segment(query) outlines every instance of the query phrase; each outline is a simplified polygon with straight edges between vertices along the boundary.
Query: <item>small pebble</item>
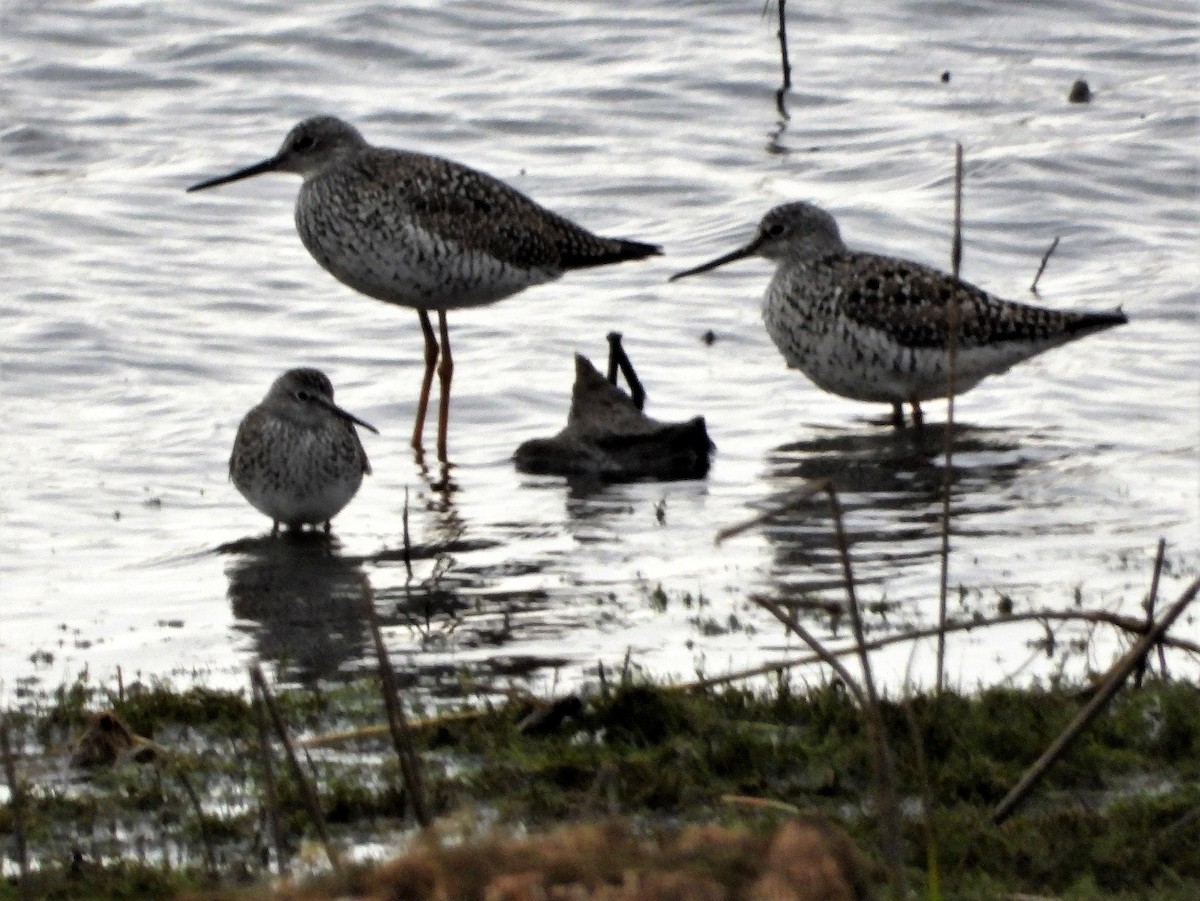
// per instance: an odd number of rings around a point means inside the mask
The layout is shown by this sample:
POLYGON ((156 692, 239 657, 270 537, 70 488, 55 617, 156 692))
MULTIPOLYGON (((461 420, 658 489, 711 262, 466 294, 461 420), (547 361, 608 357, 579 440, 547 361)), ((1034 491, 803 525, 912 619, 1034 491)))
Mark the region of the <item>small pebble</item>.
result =
POLYGON ((1069 102, 1074 103, 1088 103, 1093 97, 1088 84, 1085 80, 1079 79, 1074 82, 1069 93, 1068 98, 1069 102))

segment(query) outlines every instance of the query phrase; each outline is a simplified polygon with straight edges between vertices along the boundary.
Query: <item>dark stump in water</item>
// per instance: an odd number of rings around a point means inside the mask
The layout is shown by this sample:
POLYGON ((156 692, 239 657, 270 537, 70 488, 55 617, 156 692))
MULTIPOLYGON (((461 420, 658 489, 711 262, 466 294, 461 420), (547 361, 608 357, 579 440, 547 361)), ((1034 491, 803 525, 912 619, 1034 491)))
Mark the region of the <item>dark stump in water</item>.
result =
POLYGON ((681 423, 664 423, 646 416, 626 393, 605 379, 584 356, 575 354, 576 376, 567 426, 555 437, 528 440, 519 446, 514 456, 515 467, 526 473, 589 477, 609 482, 623 482, 641 480, 676 480, 702 478, 708 473, 713 445, 708 437, 703 416, 681 423))

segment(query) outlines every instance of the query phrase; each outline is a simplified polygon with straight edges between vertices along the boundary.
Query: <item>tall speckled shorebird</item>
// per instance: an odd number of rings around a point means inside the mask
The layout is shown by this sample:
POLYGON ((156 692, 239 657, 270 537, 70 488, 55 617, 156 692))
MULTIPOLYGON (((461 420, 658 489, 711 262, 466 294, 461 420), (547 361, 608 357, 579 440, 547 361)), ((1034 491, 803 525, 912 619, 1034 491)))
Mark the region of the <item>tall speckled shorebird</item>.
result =
POLYGON ((433 373, 437 369, 441 387, 437 446, 439 459, 445 460, 450 391, 453 368, 445 311, 488 304, 535 285, 553 281, 568 271, 636 259, 662 253, 657 245, 600 237, 550 211, 494 177, 440 157, 373 146, 352 126, 330 115, 303 120, 290 131, 276 155, 255 165, 189 187, 192 192, 268 172, 293 172, 303 177, 295 209, 295 223, 303 243, 318 263, 344 284, 373 298, 417 309, 425 341, 425 366, 412 438, 414 448, 420 449, 433 373), (439 346, 428 313, 437 310, 441 346, 439 366, 439 346))
POLYGON ((290 369, 274 381, 263 401, 249 411, 239 425, 229 463, 230 479, 251 505, 273 520, 273 533, 283 524, 296 530, 307 524, 322 524, 329 532, 331 519, 353 499, 371 466, 354 426, 357 425, 377 433, 377 429, 334 404, 332 383, 323 372, 312 368, 290 369))
POLYGON ((764 298, 763 316, 768 332, 791 368, 799 369, 823 390, 855 400, 892 403, 895 425, 903 425, 903 403, 911 403, 915 424, 922 424, 920 401, 947 396, 950 298, 957 298, 959 314, 954 390, 959 395, 986 378, 1047 350, 1128 321, 1122 312, 1063 312, 1006 301, 929 266, 903 259, 848 250, 832 215, 810 203, 796 202, 776 206, 763 217, 754 238, 744 247, 672 277, 671 281, 755 255, 774 261, 777 267, 764 298))

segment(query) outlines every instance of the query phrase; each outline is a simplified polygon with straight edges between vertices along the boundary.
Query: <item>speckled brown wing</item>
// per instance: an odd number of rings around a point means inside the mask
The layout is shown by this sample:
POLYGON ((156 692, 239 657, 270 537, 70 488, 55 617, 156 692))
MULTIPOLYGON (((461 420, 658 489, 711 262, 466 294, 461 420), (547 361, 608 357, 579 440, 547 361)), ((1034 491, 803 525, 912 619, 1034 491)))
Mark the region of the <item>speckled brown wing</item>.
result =
POLYGON ((229 461, 228 470, 229 478, 237 483, 243 472, 255 465, 263 465, 267 449, 265 443, 255 439, 269 426, 270 417, 260 403, 250 410, 242 419, 236 433, 229 461))
POLYGON ((359 175, 389 197, 387 204, 399 203, 416 225, 433 234, 517 267, 568 270, 642 258, 662 252, 655 246, 632 241, 600 237, 545 208, 502 181, 442 157, 388 150, 363 153, 355 163, 359 175))
POLYGON ((959 346, 965 348, 1013 342, 1037 343, 1064 340, 1126 321, 1121 313, 1060 312, 1003 300, 978 288, 931 267, 905 260, 863 253, 845 253, 824 261, 844 274, 843 311, 847 318, 862 326, 883 331, 900 345, 916 348, 946 347, 949 339, 948 318, 951 297, 957 297, 960 317, 959 346))

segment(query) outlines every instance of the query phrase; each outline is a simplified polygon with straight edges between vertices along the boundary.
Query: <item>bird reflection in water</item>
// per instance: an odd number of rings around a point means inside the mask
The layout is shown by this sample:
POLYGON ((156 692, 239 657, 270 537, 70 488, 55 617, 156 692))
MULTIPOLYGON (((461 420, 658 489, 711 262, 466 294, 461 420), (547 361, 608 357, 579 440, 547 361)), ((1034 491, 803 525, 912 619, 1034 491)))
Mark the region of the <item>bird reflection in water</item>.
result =
MULTIPOLYGON (((863 598, 867 613, 885 617, 907 598, 904 582, 915 577, 922 586, 927 574, 936 596, 944 467, 940 441, 922 441, 915 433, 823 428, 807 439, 782 445, 768 455, 766 481, 775 487, 761 502, 761 509, 787 508, 759 529, 772 548, 771 592, 782 604, 829 616, 834 629, 846 596, 829 501, 823 492, 791 506, 788 501, 801 486, 828 479, 842 504, 856 584, 879 586, 876 592, 863 598)), ((1052 466, 1069 455, 1069 447, 1046 435, 954 424, 950 509, 952 536, 997 537, 1022 525, 1018 508, 1028 504, 1026 481, 1036 480, 1037 471, 1052 466)), ((896 611, 897 618, 914 611, 896 611)))
POLYGON ((282 677, 307 685, 322 680, 350 678, 363 668, 370 641, 363 598, 364 572, 358 562, 342 556, 337 539, 318 531, 246 539, 223 546, 220 551, 235 554, 226 571, 229 580, 228 595, 238 629, 254 637, 257 658, 278 665, 282 677))

